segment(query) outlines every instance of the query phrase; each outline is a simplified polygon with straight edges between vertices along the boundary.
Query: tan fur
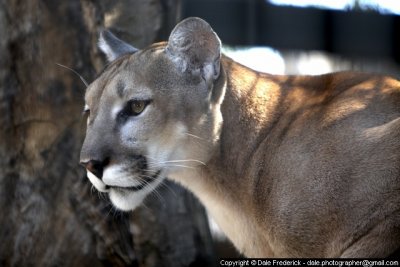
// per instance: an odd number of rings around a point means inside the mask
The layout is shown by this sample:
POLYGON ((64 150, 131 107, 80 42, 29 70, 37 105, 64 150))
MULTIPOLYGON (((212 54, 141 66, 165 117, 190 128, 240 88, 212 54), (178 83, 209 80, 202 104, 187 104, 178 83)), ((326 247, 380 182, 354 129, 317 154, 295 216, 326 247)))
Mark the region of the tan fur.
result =
MULTIPOLYGON (((212 51, 206 59, 210 67, 188 60, 184 68, 173 65, 193 55, 183 57, 168 51, 168 43, 156 44, 145 50, 118 58, 88 89, 86 101, 92 111, 86 139, 82 149, 81 160, 111 158, 109 165, 135 167, 128 155, 141 153, 146 156, 151 171, 161 170, 161 175, 183 184, 199 198, 237 248, 247 256, 256 257, 386 257, 400 248, 400 82, 389 77, 353 72, 343 72, 317 76, 277 76, 253 71, 224 56, 215 62, 217 43, 213 32, 201 21, 193 18, 189 23, 191 33, 200 24, 212 51), (142 117, 130 119, 131 131, 124 134, 122 130, 112 130, 127 127, 116 124, 107 112, 120 103, 124 103, 136 95, 151 95, 153 100, 142 117), (129 86, 128 97, 116 97, 115 86, 121 79, 129 86), (121 141, 131 134, 138 141, 130 145, 121 141), (204 71, 203 80, 198 78, 204 71)), ((134 208, 141 203, 135 201, 135 194, 127 190, 127 202, 113 204, 124 209, 134 208)), ((127 172, 136 183, 141 178, 135 171, 127 172)), ((179 36, 187 34, 184 28, 179 28, 179 36)))
MULTIPOLYGON (((210 176, 204 178, 205 184, 212 180, 212 187, 221 186, 220 192, 214 193, 220 198, 219 194, 223 191, 226 199, 224 208, 211 205, 212 209, 240 210, 241 215, 227 220, 228 227, 235 227, 230 239, 248 256, 307 256, 311 257, 368 256, 386 256, 399 247, 400 203, 400 83, 390 78, 366 74, 346 72, 313 77, 273 76, 254 72, 226 58, 223 64, 228 75, 228 87, 222 108, 224 121, 219 152, 211 161, 210 176), (384 228, 380 237, 363 245, 362 253, 359 244, 361 236, 367 236, 378 227, 384 228), (246 234, 246 227, 258 230, 256 237, 246 234), (239 231, 250 238, 244 241, 236 241, 239 231), (259 247, 247 251, 250 247, 249 242, 259 243, 259 247), (240 222, 247 219, 242 226, 228 225, 233 222, 240 222)), ((196 194, 202 199, 203 191, 196 194)), ((187 186, 191 189, 191 181, 187 186)), ((217 210, 216 216, 221 215, 217 210)))

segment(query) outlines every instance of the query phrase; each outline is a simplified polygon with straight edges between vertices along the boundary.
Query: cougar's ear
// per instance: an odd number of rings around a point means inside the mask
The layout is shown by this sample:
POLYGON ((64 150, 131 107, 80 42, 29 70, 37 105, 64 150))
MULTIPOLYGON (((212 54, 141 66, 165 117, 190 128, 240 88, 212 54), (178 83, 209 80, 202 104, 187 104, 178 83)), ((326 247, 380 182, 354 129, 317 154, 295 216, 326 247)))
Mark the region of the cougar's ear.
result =
POLYGON ((169 38, 166 53, 170 58, 182 72, 189 72, 195 75, 201 75, 203 79, 207 82, 217 79, 219 75, 220 71, 221 45, 220 40, 209 24, 200 18, 191 17, 193 18, 188 18, 179 23, 173 30, 169 38))
POLYGON ((99 38, 98 45, 101 51, 105 54, 107 58, 110 62, 118 58, 123 55, 136 52, 139 49, 137 49, 114 36, 110 31, 104 30, 100 32, 100 36, 99 38))

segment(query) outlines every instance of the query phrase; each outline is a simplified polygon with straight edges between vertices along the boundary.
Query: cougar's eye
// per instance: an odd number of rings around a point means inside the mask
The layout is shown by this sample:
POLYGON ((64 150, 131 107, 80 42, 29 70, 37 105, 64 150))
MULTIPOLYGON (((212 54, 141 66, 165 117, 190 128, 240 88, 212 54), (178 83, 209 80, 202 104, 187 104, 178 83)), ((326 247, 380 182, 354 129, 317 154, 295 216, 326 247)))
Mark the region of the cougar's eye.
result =
POLYGON ((148 104, 150 102, 147 100, 132 100, 131 102, 130 100, 129 106, 131 114, 131 115, 136 116, 142 113, 148 104))
POLYGON ((144 100, 134 99, 129 101, 128 101, 127 105, 118 113, 117 119, 122 122, 127 120, 129 117, 136 116, 140 115, 145 109, 147 105, 152 101, 150 100, 144 100))

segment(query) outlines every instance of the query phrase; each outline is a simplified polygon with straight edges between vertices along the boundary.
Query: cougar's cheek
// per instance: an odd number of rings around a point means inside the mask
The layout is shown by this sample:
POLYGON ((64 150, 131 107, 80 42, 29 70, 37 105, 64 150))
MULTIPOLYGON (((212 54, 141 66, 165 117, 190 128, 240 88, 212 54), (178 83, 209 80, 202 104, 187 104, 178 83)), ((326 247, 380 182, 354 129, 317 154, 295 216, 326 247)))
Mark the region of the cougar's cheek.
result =
POLYGON ((181 146, 182 142, 186 137, 187 129, 182 123, 178 122, 176 123, 172 123, 161 132, 153 142, 149 144, 148 149, 149 159, 150 165, 154 166, 157 169, 170 169, 174 164, 169 160, 174 159, 180 159, 185 156, 180 154, 178 150, 181 146))
POLYGON ((92 173, 88 171, 87 172, 87 176, 90 181, 92 184, 98 191, 103 192, 108 192, 109 190, 107 186, 98 178, 92 173))

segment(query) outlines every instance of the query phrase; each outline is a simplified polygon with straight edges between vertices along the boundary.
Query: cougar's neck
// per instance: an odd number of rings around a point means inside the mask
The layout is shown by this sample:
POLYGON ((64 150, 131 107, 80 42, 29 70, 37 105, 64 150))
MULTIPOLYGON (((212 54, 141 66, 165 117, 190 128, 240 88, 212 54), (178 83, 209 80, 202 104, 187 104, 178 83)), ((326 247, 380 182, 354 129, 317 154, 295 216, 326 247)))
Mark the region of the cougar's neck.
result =
POLYGON ((223 122, 219 146, 214 157, 208 164, 210 172, 216 172, 215 177, 218 183, 221 183, 226 190, 230 190, 235 199, 240 201, 245 204, 247 209, 254 196, 252 195, 255 184, 253 179, 255 175, 250 171, 256 169, 262 163, 257 161, 254 157, 260 145, 267 137, 280 115, 278 104, 281 91, 280 86, 282 77, 257 72, 235 62, 228 58, 224 58, 223 65, 226 77, 226 91, 224 100, 221 107, 223 122))
POLYGON ((257 165, 252 158, 259 144, 263 140, 274 120, 274 111, 278 96, 279 88, 267 75, 258 73, 235 62, 225 56, 222 63, 225 81, 226 88, 225 96, 221 106, 221 111, 223 119, 223 123, 219 142, 215 149, 213 156, 205 166, 195 172, 190 173, 176 179, 197 195, 212 216, 239 250, 249 256, 272 255, 268 245, 262 237, 254 236, 256 226, 253 203, 254 197, 253 192, 255 184, 253 174, 249 171, 252 164, 257 165))

